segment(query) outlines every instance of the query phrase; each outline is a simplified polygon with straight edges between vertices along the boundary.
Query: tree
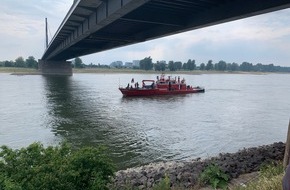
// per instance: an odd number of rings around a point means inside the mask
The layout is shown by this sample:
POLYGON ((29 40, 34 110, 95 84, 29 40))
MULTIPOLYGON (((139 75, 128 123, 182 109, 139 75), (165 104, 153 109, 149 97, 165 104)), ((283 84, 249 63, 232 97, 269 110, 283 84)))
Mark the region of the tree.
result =
POLYGON ((110 159, 105 154, 103 148, 83 148, 76 151, 73 151, 71 147, 64 143, 56 147, 49 146, 45 148, 40 143, 34 143, 25 148, 18 150, 14 150, 3 145, 0 150, 0 189, 6 190, 7 189, 29 189, 33 190, 40 189, 56 189, 71 190, 86 189, 84 190, 97 189, 99 190, 106 189, 106 185, 110 180, 110 176, 113 176, 114 168, 110 159))
POLYGON ((27 67, 32 68, 37 68, 37 64, 38 64, 34 57, 33 56, 29 56, 26 60, 26 63, 27 67))
POLYGON ((19 57, 16 59, 15 60, 15 66, 18 67, 26 67, 25 61, 24 61, 23 57, 19 56, 21 57, 19 57))
POLYGON ((174 63, 176 70, 181 70, 182 66, 182 62, 178 61, 176 62, 174 62, 174 63))
POLYGON ((218 63, 214 63, 216 64, 213 64, 213 70, 218 70, 218 63))
POLYGON ((153 66, 152 59, 150 56, 145 58, 141 60, 140 61, 140 69, 147 70, 152 70, 153 66))
POLYGON ((275 70, 275 66, 272 64, 268 64, 270 65, 266 65, 267 71, 268 72, 274 72, 275 70))
POLYGON ((254 67, 254 71, 258 72, 257 71, 259 72, 264 71, 264 66, 260 63, 256 64, 254 67))
POLYGON ((170 71, 176 71, 175 65, 173 61, 169 61, 168 63, 168 67, 170 71))
POLYGON ((207 70, 213 70, 213 67, 212 60, 209 60, 205 68, 207 70))
POLYGON ((237 71, 239 69, 239 65, 236 63, 228 63, 227 66, 227 70, 230 71, 237 71))
POLYGON ((247 62, 243 62, 240 66, 240 70, 243 71, 251 71, 253 69, 253 65, 252 64, 247 62))
POLYGON ((4 64, 5 67, 12 67, 16 64, 12 61, 5 61, 4 64))
POLYGON ((78 57, 76 57, 73 62, 74 62, 75 69, 76 68, 83 68, 84 67, 83 64, 82 60, 78 57))
POLYGON ((183 70, 187 70, 187 63, 183 63, 182 68, 183 70))
POLYGON ((227 67, 227 63, 226 62, 221 60, 221 62, 220 60, 218 64, 217 62, 217 70, 221 71, 225 71, 227 67))
POLYGON ((158 61, 156 62, 158 63, 154 64, 155 71, 165 71, 165 66, 166 68, 165 62, 160 61, 162 62, 158 61))
POLYGON ((205 65, 206 64, 202 63, 200 65, 200 70, 205 70, 205 65))
POLYGON ((238 64, 234 62, 232 64, 231 70, 234 71, 238 71, 239 69, 239 64, 238 64))
POLYGON ((187 63, 187 69, 191 71, 191 70, 195 70, 196 68, 195 60, 193 60, 189 59, 187 63))
POLYGON ((161 71, 165 71, 166 69, 166 63, 164 62, 160 62, 160 65, 161 71))

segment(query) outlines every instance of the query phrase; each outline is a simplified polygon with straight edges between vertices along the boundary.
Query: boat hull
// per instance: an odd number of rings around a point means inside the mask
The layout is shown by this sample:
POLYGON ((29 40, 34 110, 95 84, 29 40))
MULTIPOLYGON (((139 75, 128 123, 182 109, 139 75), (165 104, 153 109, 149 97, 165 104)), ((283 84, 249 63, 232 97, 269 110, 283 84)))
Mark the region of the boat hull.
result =
POLYGON ((154 88, 156 89, 148 89, 140 88, 136 89, 136 88, 131 89, 125 88, 119 88, 119 89, 123 95, 124 96, 145 96, 170 95, 186 94, 195 93, 201 93, 205 92, 205 90, 204 88, 196 87, 194 88, 179 90, 173 90, 154 88))

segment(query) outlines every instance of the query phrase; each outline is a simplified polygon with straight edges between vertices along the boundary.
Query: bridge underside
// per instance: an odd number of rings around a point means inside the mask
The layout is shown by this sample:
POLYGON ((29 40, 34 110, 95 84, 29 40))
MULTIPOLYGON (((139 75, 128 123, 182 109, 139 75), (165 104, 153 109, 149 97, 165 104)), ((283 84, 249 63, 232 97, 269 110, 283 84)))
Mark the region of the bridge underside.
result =
POLYGON ((282 9, 290 8, 290 0, 193 0, 119 0, 77 0, 67 15, 42 58, 42 60, 67 60, 72 58, 137 43, 191 30, 239 19, 282 9))

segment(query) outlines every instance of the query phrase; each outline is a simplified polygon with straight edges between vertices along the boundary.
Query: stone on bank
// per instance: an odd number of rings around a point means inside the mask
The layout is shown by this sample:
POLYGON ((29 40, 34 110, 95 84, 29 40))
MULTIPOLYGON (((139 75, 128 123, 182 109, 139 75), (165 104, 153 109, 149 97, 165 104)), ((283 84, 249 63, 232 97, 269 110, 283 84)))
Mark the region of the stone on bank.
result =
POLYGON ((117 172, 113 182, 113 186, 120 190, 129 188, 138 189, 152 189, 157 184, 166 176, 168 176, 170 180, 171 186, 175 186, 187 188, 195 186, 202 171, 211 164, 215 163, 226 173, 230 176, 230 179, 235 178, 242 174, 254 172, 258 171, 261 165, 265 163, 270 163, 283 160, 285 148, 285 144, 281 142, 273 143, 273 144, 250 148, 245 148, 235 153, 222 153, 215 157, 201 160, 200 158, 189 161, 175 161, 152 163, 140 167, 130 168, 123 170, 117 172))

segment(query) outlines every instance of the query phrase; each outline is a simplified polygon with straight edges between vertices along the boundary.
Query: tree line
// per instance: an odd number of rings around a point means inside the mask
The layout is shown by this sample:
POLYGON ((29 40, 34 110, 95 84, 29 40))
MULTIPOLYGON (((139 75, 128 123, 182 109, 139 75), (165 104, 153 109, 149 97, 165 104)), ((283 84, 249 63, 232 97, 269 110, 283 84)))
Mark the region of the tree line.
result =
MULTIPOLYGON (((32 56, 30 56, 26 59, 25 59, 21 56, 17 58, 16 57, 15 61, 7 61, 9 60, 4 61, 0 61, 0 67, 12 67, 29 68, 38 68, 38 63, 34 57, 32 56)), ((86 66, 79 57, 76 57, 72 62, 72 66, 76 68, 85 68, 86 66)))
POLYGON ((33 56, 30 56, 26 59, 25 59, 21 56, 17 58, 16 57, 15 61, 7 61, 9 60, 4 61, 0 61, 0 66, 5 67, 14 67, 31 68, 36 68, 38 67, 38 63, 33 56))
POLYGON ((213 62, 214 61, 210 60, 206 63, 202 63, 198 66, 195 61, 190 59, 185 63, 183 63, 179 61, 169 61, 168 64, 164 61, 158 61, 155 63, 152 62, 152 58, 151 57, 147 57, 141 60, 140 61, 140 69, 145 70, 166 71, 164 70, 175 71, 186 70, 191 71, 195 70, 218 71, 229 71, 258 72, 290 72, 290 67, 286 67, 276 66, 273 64, 264 65, 260 63, 254 65, 254 64, 247 62, 243 62, 243 63, 239 65, 240 64, 234 62, 232 63, 228 63, 222 60, 217 63, 213 63, 213 62))
MULTIPOLYGON (((234 62, 232 63, 228 63, 222 60, 216 63, 210 60, 206 63, 201 63, 199 66, 194 59, 189 59, 187 62, 183 63, 180 61, 174 61, 172 60, 167 63, 164 61, 158 61, 155 63, 152 62, 151 56, 143 58, 145 59, 140 60, 140 64, 139 68, 134 67, 133 69, 163 71, 167 70, 172 71, 177 71, 184 70, 191 71, 195 70, 208 71, 229 71, 258 72, 290 72, 290 67, 286 67, 276 66, 273 64, 264 65, 260 63, 255 64, 247 62, 240 64, 234 62)), ((20 56, 13 61, 0 61, 0 67, 12 67, 33 68, 38 68, 38 63, 33 56, 30 56, 26 59, 20 56)), ((111 68, 107 65, 99 65, 101 64, 96 65, 91 63, 90 65, 85 65, 81 59, 78 57, 72 61, 72 66, 75 68, 111 68)))
MULTIPOLYGON (((30 56, 26 59, 25 59, 21 56, 13 60, 7 61, 9 60, 4 61, 0 61, 0 67, 11 67, 28 68, 38 68, 38 63, 34 57, 32 56, 30 56)), ((96 65, 92 63, 88 65, 85 65, 82 60, 78 57, 72 60, 72 67, 77 68, 109 68, 109 66, 107 65, 99 65, 101 64, 96 65)))

